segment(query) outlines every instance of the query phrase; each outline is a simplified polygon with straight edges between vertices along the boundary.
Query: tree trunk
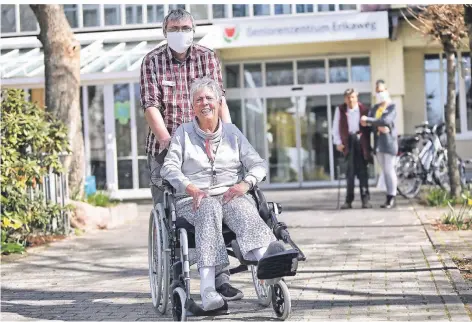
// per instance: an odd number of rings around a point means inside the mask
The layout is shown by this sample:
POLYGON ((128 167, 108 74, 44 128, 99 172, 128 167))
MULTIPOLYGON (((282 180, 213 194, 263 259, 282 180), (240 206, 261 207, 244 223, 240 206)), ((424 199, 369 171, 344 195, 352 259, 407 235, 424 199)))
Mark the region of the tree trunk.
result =
POLYGON ((76 39, 65 16, 62 5, 30 5, 38 21, 40 28, 39 40, 43 44, 45 72, 45 100, 47 110, 65 123, 68 128, 68 134, 72 155, 66 158, 65 166, 68 171, 69 189, 72 197, 82 198, 84 193, 85 162, 84 157, 84 142, 82 132, 80 93, 80 44, 76 39))
POLYGON ((446 121, 447 137, 448 170, 451 190, 450 193, 451 197, 459 197, 461 191, 460 180, 457 161, 456 148, 456 143, 455 139, 456 135, 456 86, 455 82, 456 64, 455 55, 453 51, 446 51, 445 53, 447 61, 447 98, 445 116, 446 121))

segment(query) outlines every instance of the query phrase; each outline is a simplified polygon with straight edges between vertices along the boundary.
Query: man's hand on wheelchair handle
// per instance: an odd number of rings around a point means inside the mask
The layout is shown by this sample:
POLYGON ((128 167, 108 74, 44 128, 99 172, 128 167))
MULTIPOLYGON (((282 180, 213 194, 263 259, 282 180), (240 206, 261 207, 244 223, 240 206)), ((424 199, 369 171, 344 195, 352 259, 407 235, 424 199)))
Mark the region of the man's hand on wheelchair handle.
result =
POLYGON ((197 211, 200 205, 202 199, 209 196, 207 193, 201 190, 193 184, 189 184, 186 189, 187 194, 189 194, 193 199, 193 201, 192 208, 195 213, 197 211))
POLYGON ((225 204, 229 202, 233 199, 242 196, 248 192, 249 188, 249 184, 243 181, 239 182, 241 183, 236 184, 231 187, 224 193, 223 198, 223 203, 225 204))
POLYGON ((342 144, 338 144, 337 146, 336 144, 336 149, 340 152, 342 153, 344 149, 344 145, 342 144))

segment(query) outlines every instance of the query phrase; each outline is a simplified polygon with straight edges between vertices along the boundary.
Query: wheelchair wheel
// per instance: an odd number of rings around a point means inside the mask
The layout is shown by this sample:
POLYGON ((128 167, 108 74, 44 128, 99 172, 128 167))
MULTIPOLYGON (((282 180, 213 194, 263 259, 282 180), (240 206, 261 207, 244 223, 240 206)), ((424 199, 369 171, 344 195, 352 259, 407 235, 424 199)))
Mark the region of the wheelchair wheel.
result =
POLYGON ((282 320, 286 320, 291 312, 291 298, 289 290, 286 284, 283 280, 281 280, 272 286, 272 305, 275 312, 276 316, 282 320))
POLYGON ((178 287, 174 289, 172 296, 172 308, 173 320, 176 321, 187 321, 187 313, 185 307, 186 298, 186 294, 182 287, 178 287))
POLYGON ((264 281, 259 280, 257 277, 257 266, 251 265, 250 267, 251 269, 252 277, 255 290, 258 298, 258 302, 261 306, 268 307, 270 304, 272 300, 272 288, 264 281))
POLYGON ((163 238, 163 231, 157 221, 158 219, 157 213, 153 210, 151 213, 149 221, 148 250, 149 272, 149 276, 152 300, 153 307, 160 313, 164 314, 166 310, 168 301, 168 281, 169 283, 168 274, 168 257, 164 251, 167 244, 167 240, 163 238))

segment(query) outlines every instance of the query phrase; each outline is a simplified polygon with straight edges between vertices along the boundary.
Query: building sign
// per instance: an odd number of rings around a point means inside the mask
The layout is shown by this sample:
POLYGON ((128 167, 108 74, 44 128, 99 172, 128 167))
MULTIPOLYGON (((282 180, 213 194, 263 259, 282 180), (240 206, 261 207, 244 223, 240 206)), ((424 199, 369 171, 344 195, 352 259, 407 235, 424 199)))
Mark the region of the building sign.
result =
POLYGON ((271 18, 259 18, 243 21, 237 24, 227 23, 219 25, 214 32, 219 34, 211 36, 215 41, 214 48, 242 47, 299 43, 321 42, 350 40, 373 39, 388 38, 389 33, 388 22, 388 14, 385 10, 381 12, 371 12, 309 16, 281 16, 277 19, 271 18))

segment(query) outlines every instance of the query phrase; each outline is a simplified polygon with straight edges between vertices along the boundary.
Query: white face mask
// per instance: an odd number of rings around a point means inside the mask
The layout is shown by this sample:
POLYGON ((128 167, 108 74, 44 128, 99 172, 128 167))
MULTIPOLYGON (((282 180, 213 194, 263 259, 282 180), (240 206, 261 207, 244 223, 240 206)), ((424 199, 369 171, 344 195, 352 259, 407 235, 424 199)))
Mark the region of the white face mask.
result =
POLYGON ((169 47, 173 50, 178 53, 184 53, 191 45, 193 41, 193 31, 189 32, 167 32, 167 40, 169 47))
POLYGON ((376 93, 376 100, 379 104, 384 102, 390 99, 390 97, 387 91, 382 91, 384 92, 380 92, 376 93))

